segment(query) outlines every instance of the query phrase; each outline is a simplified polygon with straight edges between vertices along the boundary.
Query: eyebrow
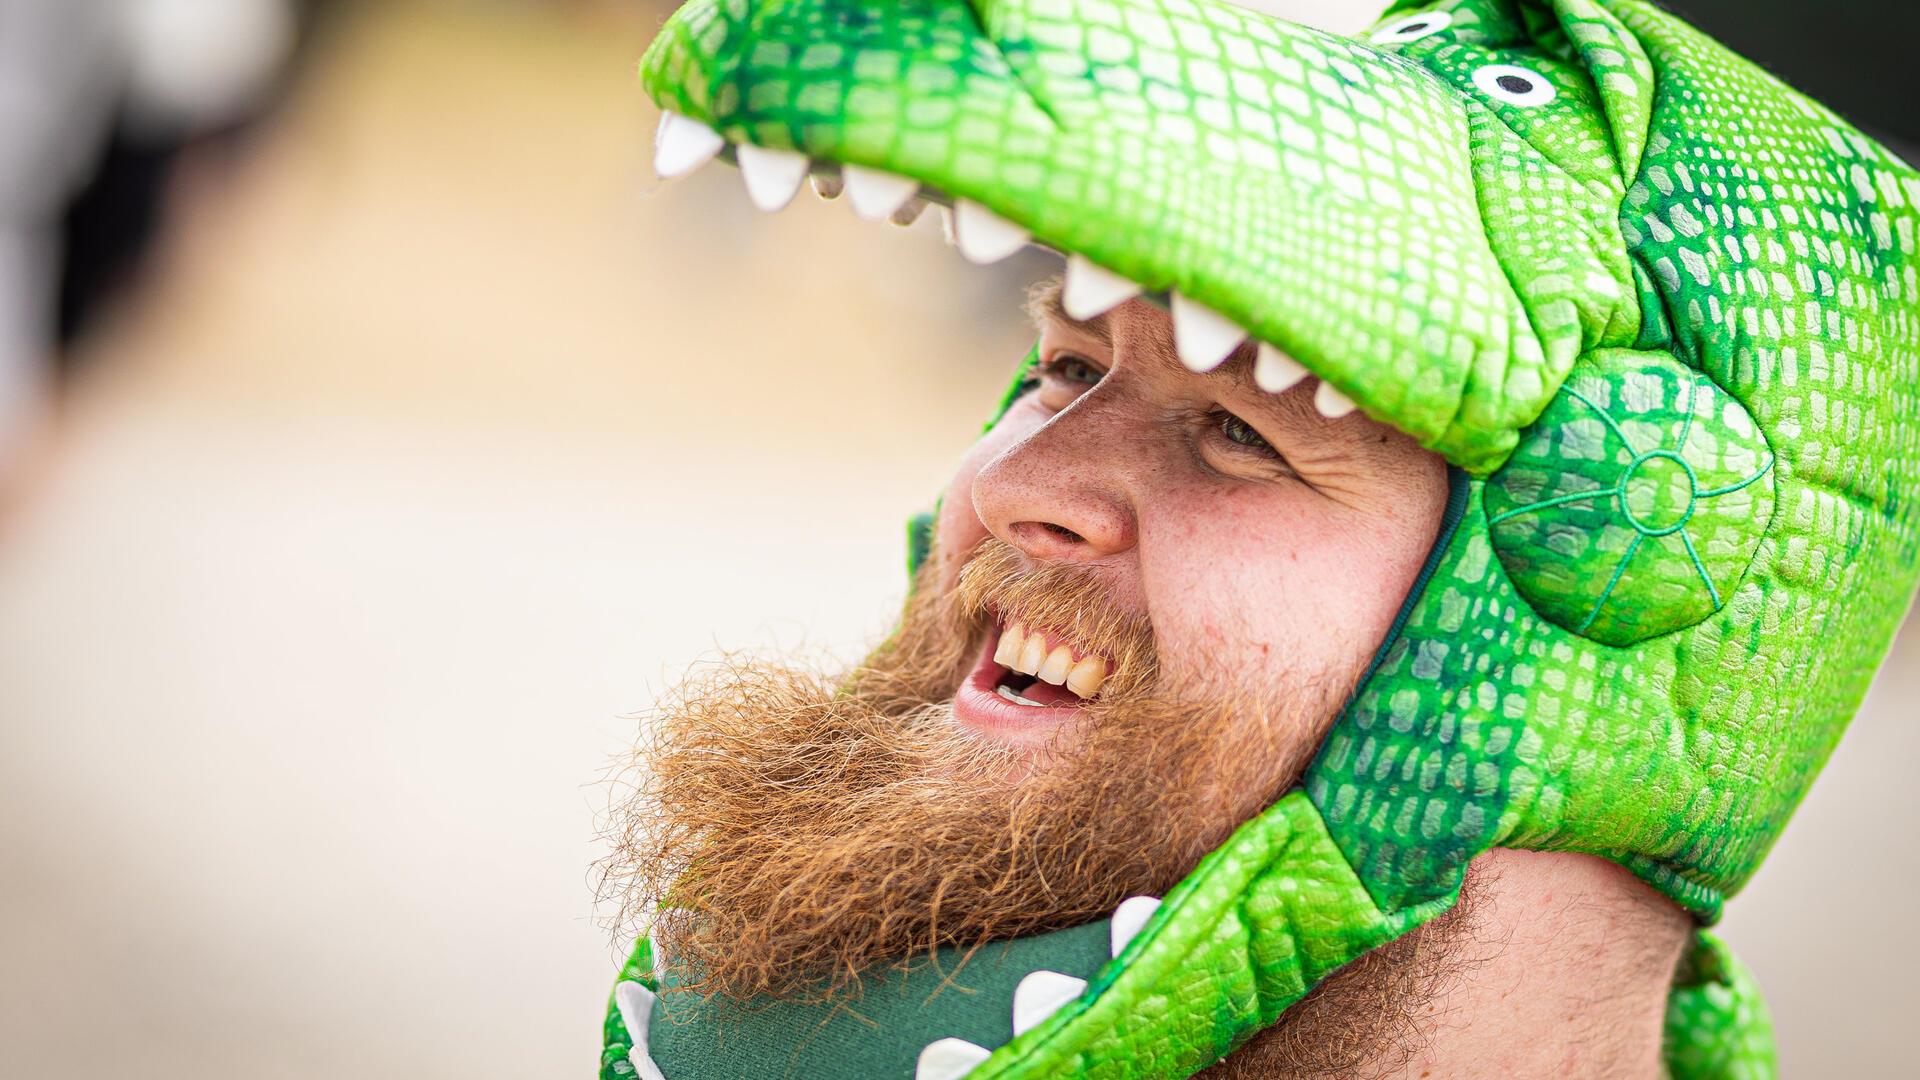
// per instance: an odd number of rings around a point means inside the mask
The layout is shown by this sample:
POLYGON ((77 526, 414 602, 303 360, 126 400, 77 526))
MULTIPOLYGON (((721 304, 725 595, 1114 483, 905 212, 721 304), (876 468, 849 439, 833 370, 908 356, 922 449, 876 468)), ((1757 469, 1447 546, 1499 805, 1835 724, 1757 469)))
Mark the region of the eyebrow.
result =
POLYGON ((1035 285, 1029 292, 1027 304, 1028 315, 1038 330, 1044 330, 1049 324, 1060 325, 1094 338, 1111 348, 1112 332, 1105 314, 1086 320, 1076 319, 1066 312, 1063 301, 1063 279, 1057 276, 1035 285))
MULTIPOLYGON (((1312 403, 1312 396, 1292 393, 1275 394, 1260 387, 1253 376, 1257 346, 1250 338, 1238 346, 1221 365, 1209 374, 1225 381, 1254 408, 1277 419, 1318 425, 1323 419, 1312 403)), ((1063 300, 1063 280, 1058 276, 1035 284, 1029 292, 1027 310, 1037 329, 1043 330, 1049 325, 1058 325, 1092 337, 1111 348, 1113 336, 1108 316, 1104 313, 1089 320, 1076 319, 1065 311, 1063 300)), ((1180 362, 1170 351, 1166 359, 1175 364, 1180 362)))
MULTIPOLYGON (((1037 330, 1043 330, 1049 325, 1059 325, 1092 337, 1111 347, 1114 340, 1108 318, 1104 313, 1089 320, 1077 319, 1067 313, 1064 307, 1062 278, 1054 277, 1035 285, 1028 294, 1027 311, 1037 330)), ((1238 346, 1212 374, 1229 380, 1237 389, 1264 400, 1275 397, 1258 387, 1253 377, 1256 344, 1249 339, 1238 346)))

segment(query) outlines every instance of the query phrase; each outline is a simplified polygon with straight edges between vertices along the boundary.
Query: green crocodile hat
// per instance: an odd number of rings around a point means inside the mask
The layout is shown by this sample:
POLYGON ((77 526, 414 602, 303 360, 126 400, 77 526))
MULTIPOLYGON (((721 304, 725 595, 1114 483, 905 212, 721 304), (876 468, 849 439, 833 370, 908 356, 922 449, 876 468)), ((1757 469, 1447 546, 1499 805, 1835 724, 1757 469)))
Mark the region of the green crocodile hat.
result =
MULTIPOLYGON (((1469 860, 1492 847, 1589 852, 1618 862, 1708 924, 1759 865, 1858 706, 1920 577, 1920 174, 1843 121, 1646 0, 1451 0, 1400 3, 1366 36, 1342 39, 1214 0, 693 0, 668 22, 641 65, 645 87, 665 110, 659 161, 672 174, 725 150, 762 206, 784 203, 807 173, 841 177, 862 213, 884 217, 914 192, 951 205, 961 250, 983 261, 1031 241, 1069 255, 1068 301, 1093 310, 1139 291, 1168 298, 1183 359, 1204 371, 1249 337, 1262 344, 1257 374, 1270 390, 1318 375, 1324 403, 1348 400, 1447 457, 1458 478, 1446 529, 1378 660, 1302 779, 1162 898, 1129 900, 1108 922, 990 947, 968 966, 974 992, 930 998, 907 972, 877 972, 857 1023, 795 1004, 717 1019, 710 1005, 655 975, 645 940, 622 973, 607 1014, 602 1077, 1189 1077, 1242 1044, 1335 969, 1454 904, 1469 860)), ((1771 1076, 1766 1013, 1736 961, 1703 932, 1670 997, 1667 1058, 1675 1077, 1771 1076)))

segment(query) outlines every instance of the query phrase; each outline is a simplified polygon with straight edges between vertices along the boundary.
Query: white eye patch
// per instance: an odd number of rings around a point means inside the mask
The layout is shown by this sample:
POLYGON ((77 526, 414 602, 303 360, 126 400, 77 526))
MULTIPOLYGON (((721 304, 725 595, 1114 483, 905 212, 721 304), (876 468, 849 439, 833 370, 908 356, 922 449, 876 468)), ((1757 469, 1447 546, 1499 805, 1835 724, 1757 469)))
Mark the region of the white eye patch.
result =
POLYGON ((1529 69, 1513 65, 1487 65, 1473 72, 1473 82, 1482 92, 1498 101, 1521 107, 1535 107, 1547 104, 1557 98, 1557 89, 1544 75, 1529 69))
POLYGON ((1450 26, 1453 20, 1452 12, 1434 11, 1407 16, 1390 23, 1371 34, 1370 40, 1377 44, 1402 44, 1418 40, 1439 32, 1450 26))

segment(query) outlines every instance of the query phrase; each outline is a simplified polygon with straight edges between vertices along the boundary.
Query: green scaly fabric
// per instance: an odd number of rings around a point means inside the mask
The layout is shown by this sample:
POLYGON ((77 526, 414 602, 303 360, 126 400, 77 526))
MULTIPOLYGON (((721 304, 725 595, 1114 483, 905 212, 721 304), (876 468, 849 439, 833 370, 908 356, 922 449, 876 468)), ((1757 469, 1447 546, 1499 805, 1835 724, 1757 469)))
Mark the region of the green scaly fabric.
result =
MULTIPOLYGON (((1494 846, 1586 852, 1618 861, 1708 924, 1755 870, 1851 718, 1911 598, 1920 564, 1920 282, 1916 276, 1920 175, 1840 119, 1646 0, 1453 0, 1399 3, 1370 34, 1350 41, 1212 0, 694 0, 669 21, 641 64, 644 86, 659 104, 739 142, 804 152, 827 175, 850 163, 911 177, 937 199, 977 202, 1051 247, 1223 314, 1465 471, 1462 512, 1376 667, 1333 729, 1303 781, 1201 863, 1076 997, 1032 1029, 986 1038, 974 1077, 1186 1077, 1231 1052, 1336 968, 1454 904, 1468 860, 1494 846)), ((632 1052, 627 1012, 609 1007, 602 1077, 650 1069, 688 1080, 699 1042, 762 1040, 794 1076, 915 1076, 912 1056, 859 1058, 837 1034, 796 1048, 777 1022, 720 1024, 712 1005, 668 990, 632 1016, 654 1045, 632 1052)), ((1676 1078, 1768 1077, 1775 1071, 1764 1005, 1732 955, 1702 932, 1670 998, 1666 1061, 1676 1078)), ((948 1034, 927 995, 895 994, 884 1015, 930 1039, 948 1034)), ((621 980, 629 1011, 653 982, 645 941, 621 980)), ((1008 944, 1002 969, 1058 950, 1027 939, 1008 944)), ((989 971, 979 993, 1011 996, 989 971)))

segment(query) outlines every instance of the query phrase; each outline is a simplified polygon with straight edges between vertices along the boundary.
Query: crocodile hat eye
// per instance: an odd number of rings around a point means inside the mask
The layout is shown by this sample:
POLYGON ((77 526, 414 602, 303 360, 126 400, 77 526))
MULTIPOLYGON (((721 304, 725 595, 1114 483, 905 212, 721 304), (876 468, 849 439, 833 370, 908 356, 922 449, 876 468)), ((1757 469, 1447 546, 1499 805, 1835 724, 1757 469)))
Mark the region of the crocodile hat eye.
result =
POLYGON ((1374 32, 1369 39, 1376 44, 1402 44, 1412 42, 1439 32, 1451 25, 1454 16, 1448 11, 1433 11, 1408 16, 1394 21, 1374 32))
POLYGON ((1521 107, 1534 107, 1547 104, 1557 98, 1557 89, 1544 75, 1529 69, 1513 65, 1487 65, 1473 72, 1473 81, 1481 91, 1498 101, 1521 107))

